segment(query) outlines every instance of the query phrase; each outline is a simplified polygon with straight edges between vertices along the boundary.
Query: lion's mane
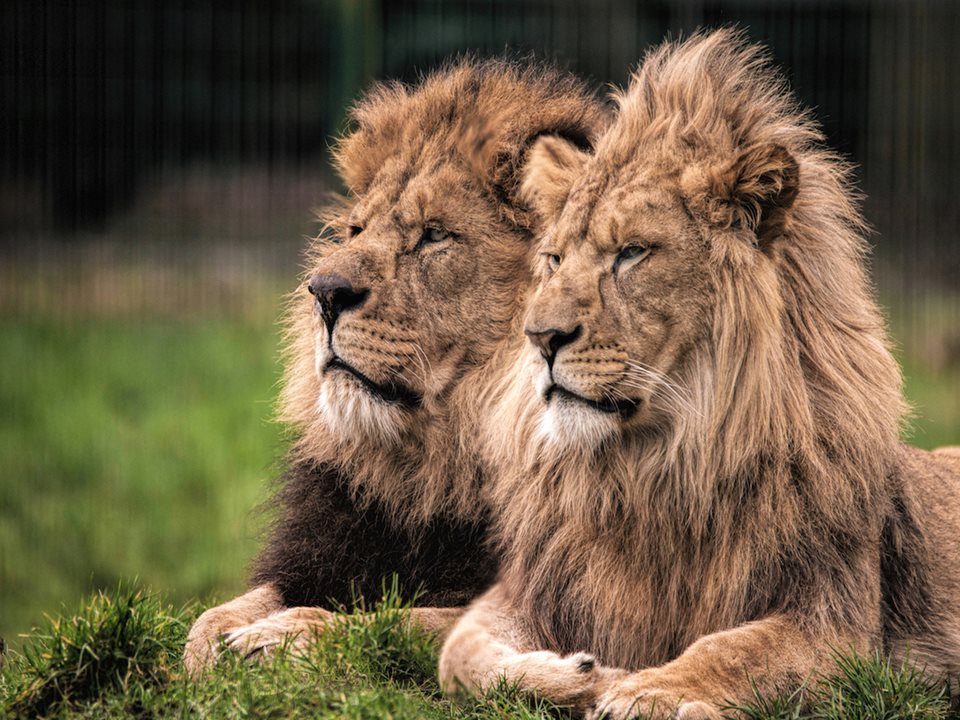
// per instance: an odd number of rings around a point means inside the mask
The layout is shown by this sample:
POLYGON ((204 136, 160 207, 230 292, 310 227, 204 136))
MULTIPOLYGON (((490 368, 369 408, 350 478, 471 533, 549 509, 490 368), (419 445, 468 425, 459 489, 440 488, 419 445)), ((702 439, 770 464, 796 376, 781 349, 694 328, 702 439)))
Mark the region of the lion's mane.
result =
POLYGON ((848 165, 821 145, 822 135, 810 117, 799 108, 763 53, 734 31, 724 30, 661 46, 647 56, 618 100, 619 117, 598 143, 595 156, 610 164, 606 178, 629 172, 647 154, 674 153, 685 207, 709 232, 722 233, 757 220, 758 209, 714 202, 713 184, 729 181, 736 149, 781 146, 799 166, 799 190, 791 207, 779 218, 783 232, 763 251, 769 263, 715 253, 715 304, 709 340, 688 356, 676 381, 688 400, 658 427, 606 442, 599 450, 563 452, 538 435, 539 398, 525 372, 510 375, 492 395, 499 399, 488 433, 488 450, 502 471, 490 494, 499 516, 498 537, 504 553, 502 579, 543 646, 562 652, 592 650, 606 663, 633 669, 666 662, 699 637, 776 611, 793 611, 820 629, 857 627, 875 635, 881 531, 892 510, 889 480, 897 461, 899 427, 905 412, 900 375, 865 271, 866 231, 848 165))
POLYGON ((407 594, 420 589, 418 604, 455 605, 466 603, 492 580, 496 565, 484 543, 487 516, 479 492, 484 477, 476 448, 480 390, 502 357, 504 339, 514 327, 528 278, 533 216, 517 197, 518 174, 528 147, 541 134, 558 134, 586 148, 607 117, 603 103, 571 74, 534 62, 467 58, 452 61, 412 86, 397 82, 376 84, 350 112, 351 128, 334 148, 334 162, 349 193, 327 213, 329 233, 316 241, 308 254, 308 264, 335 248, 335 237, 342 229, 344 208, 366 193, 378 191, 378 174, 385 165, 402 168, 455 167, 469 186, 480 186, 502 223, 491 231, 502 235, 502 274, 514 280, 492 289, 486 305, 473 311, 494 316, 499 333, 468 349, 459 378, 442 405, 422 409, 398 443, 394 437, 379 444, 369 437, 345 438, 333 434, 318 415, 313 306, 302 286, 291 296, 287 310, 285 368, 279 415, 295 435, 286 473, 276 498, 277 516, 263 551, 254 566, 253 583, 276 583, 287 605, 328 605, 330 599, 348 603, 354 595, 378 598, 383 577, 396 571, 407 594))

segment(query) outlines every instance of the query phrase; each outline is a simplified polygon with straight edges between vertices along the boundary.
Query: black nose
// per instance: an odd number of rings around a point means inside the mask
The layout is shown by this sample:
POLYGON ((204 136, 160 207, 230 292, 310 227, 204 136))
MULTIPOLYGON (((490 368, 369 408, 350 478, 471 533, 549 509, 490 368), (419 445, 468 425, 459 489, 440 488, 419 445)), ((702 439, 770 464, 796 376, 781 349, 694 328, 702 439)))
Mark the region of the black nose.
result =
POLYGON ((308 284, 308 291, 315 297, 317 306, 327 327, 331 330, 339 317, 343 312, 360 307, 369 295, 369 290, 365 288, 356 288, 349 280, 335 273, 313 275, 308 284))
POLYGON ((581 335, 582 327, 578 325, 571 330, 565 330, 554 328, 543 330, 532 330, 528 328, 524 331, 531 343, 539 349, 541 354, 551 367, 559 350, 564 346, 573 342, 581 335))

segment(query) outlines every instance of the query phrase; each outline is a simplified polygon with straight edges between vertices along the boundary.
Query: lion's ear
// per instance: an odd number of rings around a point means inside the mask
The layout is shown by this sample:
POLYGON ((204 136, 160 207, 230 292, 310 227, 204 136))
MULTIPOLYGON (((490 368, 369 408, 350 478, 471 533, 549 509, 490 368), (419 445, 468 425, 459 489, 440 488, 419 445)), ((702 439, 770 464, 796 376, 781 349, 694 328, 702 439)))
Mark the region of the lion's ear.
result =
MULTIPOLYGON (((703 209, 709 221, 723 227, 745 228, 753 232, 760 244, 781 234, 787 222, 788 212, 798 195, 800 176, 798 163, 787 149, 779 145, 756 145, 742 150, 732 161, 705 171, 706 188, 686 188, 694 192, 705 191, 707 202, 703 209)), ((690 184, 689 177, 685 174, 686 184, 690 184)))
POLYGON ((521 191, 521 198, 531 206, 541 219, 547 222, 555 220, 560 214, 574 181, 589 157, 589 154, 567 139, 554 135, 543 135, 537 139, 530 149, 522 172, 521 191))

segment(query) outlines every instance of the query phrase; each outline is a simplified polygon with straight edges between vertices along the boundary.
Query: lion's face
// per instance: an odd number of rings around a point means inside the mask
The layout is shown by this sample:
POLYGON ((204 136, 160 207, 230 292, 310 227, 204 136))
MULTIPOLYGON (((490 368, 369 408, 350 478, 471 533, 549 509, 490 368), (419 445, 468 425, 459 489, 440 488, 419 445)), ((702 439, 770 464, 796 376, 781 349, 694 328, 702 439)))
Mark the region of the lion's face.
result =
POLYGON ((318 406, 321 418, 335 434, 396 438, 424 411, 437 410, 467 368, 484 360, 491 343, 501 338, 517 307, 519 288, 526 276, 527 239, 499 218, 495 207, 457 163, 422 168, 399 159, 342 215, 338 232, 343 242, 325 247, 314 266, 304 296, 309 292, 314 306, 315 370, 319 386, 318 406))
MULTIPOLYGON (((751 148, 717 159, 651 144, 640 148, 624 143, 614 128, 592 156, 554 138, 542 138, 532 150, 523 188, 547 221, 540 249, 540 283, 527 312, 525 331, 531 342, 526 359, 542 404, 540 435, 549 442, 592 449, 609 437, 667 426, 671 419, 698 413, 705 387, 711 385, 709 348, 716 344, 716 308, 727 322, 741 314, 757 313, 756 297, 744 303, 735 288, 753 285, 776 297, 768 244, 777 237, 796 192, 798 172, 794 158, 777 144, 751 148)), ((776 317, 776 308, 765 308, 776 317)))
MULTIPOLYGON (((350 112, 351 128, 333 147, 333 162, 348 193, 339 206, 324 212, 328 230, 312 247, 307 272, 288 312, 288 361, 281 400, 281 417, 302 431, 298 452, 314 458, 332 452, 356 474, 360 464, 378 475, 366 485, 393 483, 397 473, 379 460, 406 462, 404 452, 424 452, 422 471, 437 481, 415 489, 441 498, 457 476, 446 465, 475 462, 467 428, 478 422, 481 389, 493 370, 490 362, 517 322, 530 281, 534 215, 519 197, 520 170, 531 145, 540 137, 563 137, 584 148, 607 121, 606 108, 572 76, 546 66, 467 58, 444 66, 412 87, 398 83, 376 84, 350 112)), ((407 488, 398 491, 397 505, 413 505, 407 488)), ((455 502, 469 503, 469 482, 455 502)))
POLYGON ((652 422, 685 400, 676 380, 679 367, 691 348, 704 336, 711 303, 711 284, 706 268, 707 246, 667 179, 648 174, 606 195, 589 208, 572 198, 540 247, 540 282, 526 316, 525 331, 532 343, 526 360, 534 366, 535 388, 543 401, 542 432, 553 442, 595 445, 610 435, 652 422))

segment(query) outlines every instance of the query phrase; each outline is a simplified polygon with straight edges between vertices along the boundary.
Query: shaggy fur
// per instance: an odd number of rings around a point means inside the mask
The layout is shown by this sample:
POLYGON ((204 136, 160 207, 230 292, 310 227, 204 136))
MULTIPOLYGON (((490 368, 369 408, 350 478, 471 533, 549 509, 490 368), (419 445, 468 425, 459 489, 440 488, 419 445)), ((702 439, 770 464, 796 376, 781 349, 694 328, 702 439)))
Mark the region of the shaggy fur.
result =
MULTIPOLYGON (((353 593, 378 598, 383 576, 396 571, 406 592, 421 590, 418 603, 463 605, 493 580, 494 561, 483 545, 486 511, 479 495, 484 476, 477 451, 479 392, 501 360, 506 335, 519 332, 517 318, 529 280, 533 215, 518 197, 519 171, 529 147, 539 136, 556 135, 586 149, 606 118, 605 106, 569 74, 535 64, 465 59, 449 64, 412 87, 396 83, 375 86, 351 113, 355 128, 336 146, 333 158, 350 194, 327 214, 328 232, 311 247, 305 284, 291 297, 288 314, 288 347, 280 416, 297 434, 273 532, 255 566, 254 585, 272 588, 277 610, 292 604, 324 605, 351 600, 353 593), (306 282, 330 282, 331 278, 352 288, 350 304, 332 322, 307 291, 306 282)), ((328 616, 322 612, 290 611, 244 633, 236 627, 245 605, 238 598, 218 622, 216 608, 203 615, 187 649, 188 666, 209 662, 214 638, 229 631, 235 647, 255 651, 257 636, 272 645, 277 632, 302 632, 328 616)), ((263 592, 256 593, 243 625, 263 618, 263 592)))
POLYGON ((789 689, 830 665, 833 650, 907 649, 932 672, 960 670, 958 515, 955 511, 960 485, 958 462, 900 446, 898 436, 905 410, 899 372, 867 280, 865 230, 845 163, 821 146, 822 135, 757 49, 726 29, 663 45, 648 56, 618 99, 619 116, 590 155, 557 139, 543 139, 532 149, 524 187, 546 220, 539 288, 529 304, 525 329, 534 342, 517 349, 514 370, 494 392, 487 447, 500 471, 489 487, 503 556, 500 580, 453 629, 440 659, 443 686, 486 687, 500 675, 588 714, 719 717, 718 705, 751 699, 754 681, 763 693, 789 689))
POLYGON ((279 501, 286 510, 258 559, 253 584, 274 583, 287 606, 350 606, 354 597, 377 599, 383 591, 383 580, 395 572, 402 581, 401 596, 410 599, 419 589, 418 604, 429 606, 464 606, 491 583, 497 568, 483 542, 484 525, 436 518, 413 531, 390 520, 381 502, 374 500, 360 511, 346 481, 332 464, 319 466, 306 462, 289 470, 279 501))
POLYGON ((377 382, 404 386, 419 399, 412 411, 377 404, 367 422, 369 393, 357 393, 353 380, 333 383, 315 369, 326 335, 307 293, 298 292, 290 309, 288 365, 281 400, 281 418, 301 432, 292 455, 300 461, 330 460, 340 469, 360 502, 379 500, 394 522, 418 530, 437 516, 478 521, 484 512, 476 497, 480 482, 474 436, 477 420, 477 393, 496 364, 497 353, 516 318, 529 277, 531 215, 516 197, 521 162, 530 143, 543 134, 558 134, 585 148, 604 117, 601 105, 571 76, 542 66, 526 67, 498 61, 463 61, 427 77, 415 90, 397 83, 375 87, 352 113, 358 128, 337 146, 334 159, 354 199, 328 220, 337 237, 352 236, 343 246, 324 240, 311 249, 311 274, 337 272, 376 290, 373 299, 338 323, 337 352, 377 382), (425 227, 441 227, 453 234, 450 240, 417 247, 425 227), (317 403, 328 383, 344 410, 334 418, 317 403))

